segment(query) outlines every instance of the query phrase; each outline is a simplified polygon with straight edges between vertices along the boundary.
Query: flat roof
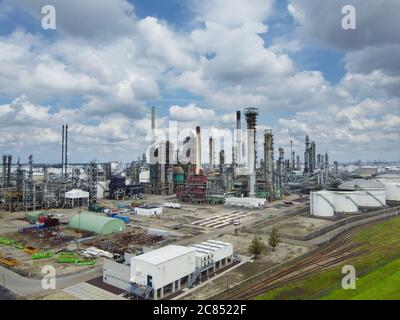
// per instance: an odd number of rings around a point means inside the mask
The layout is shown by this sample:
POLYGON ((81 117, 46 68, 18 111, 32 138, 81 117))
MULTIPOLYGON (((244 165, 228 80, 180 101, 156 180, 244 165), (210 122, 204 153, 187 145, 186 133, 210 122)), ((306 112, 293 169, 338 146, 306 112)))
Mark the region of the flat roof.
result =
POLYGON ((176 258, 181 256, 195 251, 194 249, 182 246, 174 245, 168 245, 168 246, 157 249, 138 256, 131 258, 135 260, 140 260, 154 265, 158 265, 165 262, 176 258))

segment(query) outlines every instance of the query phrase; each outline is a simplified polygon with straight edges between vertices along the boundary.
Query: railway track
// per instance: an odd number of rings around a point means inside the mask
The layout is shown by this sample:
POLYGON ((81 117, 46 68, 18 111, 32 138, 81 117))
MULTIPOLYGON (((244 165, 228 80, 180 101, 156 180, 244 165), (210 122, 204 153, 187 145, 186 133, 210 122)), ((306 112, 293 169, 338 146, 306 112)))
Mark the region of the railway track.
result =
POLYGON ((228 300, 247 300, 273 289, 277 288, 287 283, 304 278, 316 272, 331 268, 340 264, 348 260, 360 256, 368 251, 360 242, 348 242, 357 231, 352 231, 341 237, 317 252, 274 273, 261 276, 250 282, 240 286, 228 292, 223 293, 213 298, 228 300))

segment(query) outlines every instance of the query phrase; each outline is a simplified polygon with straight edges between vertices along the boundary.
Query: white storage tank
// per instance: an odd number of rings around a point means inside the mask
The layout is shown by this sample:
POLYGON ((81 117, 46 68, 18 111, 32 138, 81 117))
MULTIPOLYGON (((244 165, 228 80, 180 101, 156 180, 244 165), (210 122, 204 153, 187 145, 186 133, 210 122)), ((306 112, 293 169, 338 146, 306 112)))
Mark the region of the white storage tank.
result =
POLYGON ((323 217, 333 217, 335 213, 334 199, 334 195, 332 192, 323 190, 324 191, 311 192, 310 197, 310 211, 311 215, 323 217))
POLYGON ((400 182, 384 182, 386 193, 386 200, 389 201, 400 201, 400 182))
POLYGON ((400 183, 400 174, 390 173, 386 173, 379 175, 375 178, 378 180, 382 183, 387 182, 396 182, 400 183))
POLYGON ((334 198, 335 213, 343 213, 347 214, 354 213, 358 213, 359 211, 358 206, 356 201, 354 201, 354 196, 356 193, 355 191, 335 190, 332 191, 334 198))
POLYGON ((386 206, 386 193, 385 186, 377 180, 355 179, 350 181, 345 182, 339 186, 339 189, 353 190, 357 192, 350 197, 356 202, 359 207, 382 207, 386 206))

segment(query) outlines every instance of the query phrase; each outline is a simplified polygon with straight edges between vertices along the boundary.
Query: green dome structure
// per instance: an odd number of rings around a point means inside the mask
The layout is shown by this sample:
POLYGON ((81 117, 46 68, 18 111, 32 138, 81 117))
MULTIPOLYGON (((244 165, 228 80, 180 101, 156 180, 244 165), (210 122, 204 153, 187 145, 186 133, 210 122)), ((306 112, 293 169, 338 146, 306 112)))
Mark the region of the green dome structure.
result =
POLYGON ((119 219, 111 218, 96 214, 88 213, 82 213, 75 216, 70 220, 69 225, 70 228, 83 230, 93 232, 100 235, 105 235, 119 232, 124 231, 126 227, 123 221, 119 219))

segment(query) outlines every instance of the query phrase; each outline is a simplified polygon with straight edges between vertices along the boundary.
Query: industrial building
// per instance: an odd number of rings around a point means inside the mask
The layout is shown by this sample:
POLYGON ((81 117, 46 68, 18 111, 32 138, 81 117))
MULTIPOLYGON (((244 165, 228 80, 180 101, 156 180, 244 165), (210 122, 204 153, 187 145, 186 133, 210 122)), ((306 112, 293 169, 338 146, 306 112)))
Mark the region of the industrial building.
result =
POLYGON ((162 214, 163 210, 162 206, 156 205, 147 204, 136 208, 135 209, 135 213, 139 215, 148 216, 156 216, 162 214))
POLYGON ((265 199, 257 198, 245 198, 231 197, 227 197, 224 204, 227 206, 231 206, 245 208, 255 209, 259 209, 265 206, 266 202, 266 200, 265 199))
POLYGON ((92 232, 99 235, 105 235, 114 233, 124 231, 126 228, 125 224, 119 219, 106 217, 106 216, 90 213, 81 213, 71 218, 69 223, 69 227, 73 229, 82 230, 92 232))
POLYGON ((179 291, 184 287, 191 287, 198 281, 202 281, 202 277, 209 277, 211 272, 213 273, 233 262, 233 244, 215 240, 209 240, 201 243, 187 246, 170 245, 136 256, 125 254, 125 263, 118 263, 110 260, 105 262, 103 269, 103 281, 120 289, 125 290, 138 297, 146 299, 151 298, 156 299, 162 299, 167 295, 179 291))
POLYGON ((85 191, 77 189, 72 189, 72 190, 65 193, 65 202, 67 207, 77 207, 88 206, 89 204, 89 192, 85 192, 85 191))

